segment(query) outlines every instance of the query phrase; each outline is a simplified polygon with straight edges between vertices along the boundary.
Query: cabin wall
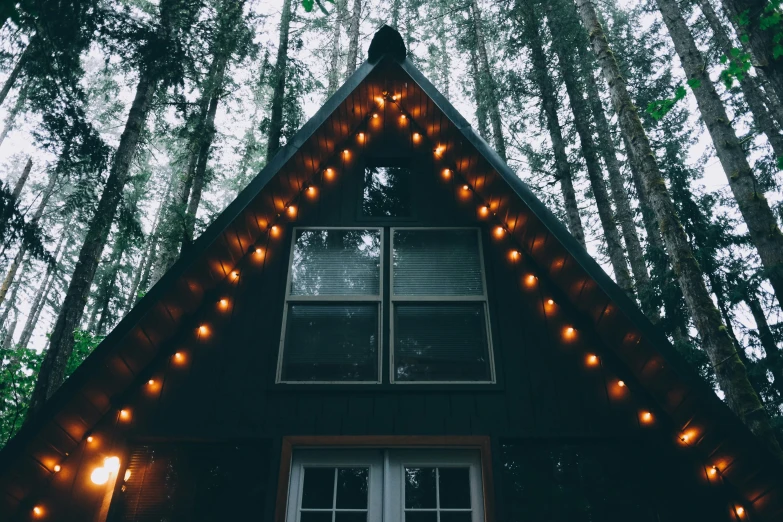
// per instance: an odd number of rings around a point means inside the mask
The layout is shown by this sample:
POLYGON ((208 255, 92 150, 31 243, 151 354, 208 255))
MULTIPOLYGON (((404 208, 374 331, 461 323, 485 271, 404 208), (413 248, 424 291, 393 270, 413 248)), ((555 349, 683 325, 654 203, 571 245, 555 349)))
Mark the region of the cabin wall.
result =
MULTIPOLYGON (((504 485, 504 457, 510 445, 539 446, 560 442, 614 448, 624 457, 628 479, 666 509, 666 520, 730 520, 728 508, 681 447, 665 431, 639 424, 639 405, 629 392, 617 389, 617 379, 624 378, 636 397, 645 396, 630 377, 615 373, 619 367, 588 327, 580 327, 577 340, 564 340, 563 329, 568 324, 588 325, 543 276, 532 287, 524 284, 527 273, 543 274, 525 258, 512 262, 508 244, 493 237, 492 230, 454 180, 445 180, 436 169, 431 148, 412 142, 410 130, 388 104, 375 128, 369 119, 366 143, 354 143, 351 154, 333 165, 335 178, 318 180, 316 198, 301 201, 296 218, 283 225, 279 237, 269 239, 263 256, 246 267, 227 291, 212 296, 216 304, 194 318, 173 342, 170 350, 184 355, 182 362, 169 357, 149 375, 154 384, 140 390, 120 438, 103 442, 105 452, 120 453, 126 463, 129 447, 144 442, 198 442, 238 441, 268 446, 268 457, 256 472, 266 476, 265 505, 257 520, 273 521, 282 437, 298 435, 478 435, 491 437, 497 521, 517 522, 507 513, 508 479, 504 485), (295 385, 275 383, 293 226, 413 226, 418 227, 481 226, 489 301, 493 353, 497 383, 469 385, 389 385, 389 320, 384 320, 382 385, 295 385), (358 211, 365 157, 388 158, 409 161, 413 172, 413 219, 395 220, 363 219, 358 211), (600 354, 601 364, 592 368, 584 361, 588 353, 600 354), (216 301, 228 298, 228 310, 220 310, 216 301), (209 334, 200 334, 195 327, 205 324, 209 334), (558 304, 550 308, 544 303, 552 297, 558 304)), ((85 493, 92 462, 87 458, 74 475, 58 477, 54 497, 69 520, 101 520, 104 496, 85 493)), ((387 291, 381 316, 389 316, 387 291)), ((388 253, 389 233, 384 233, 384 250, 388 253)), ((382 283, 388 289, 388 265, 382 283)))

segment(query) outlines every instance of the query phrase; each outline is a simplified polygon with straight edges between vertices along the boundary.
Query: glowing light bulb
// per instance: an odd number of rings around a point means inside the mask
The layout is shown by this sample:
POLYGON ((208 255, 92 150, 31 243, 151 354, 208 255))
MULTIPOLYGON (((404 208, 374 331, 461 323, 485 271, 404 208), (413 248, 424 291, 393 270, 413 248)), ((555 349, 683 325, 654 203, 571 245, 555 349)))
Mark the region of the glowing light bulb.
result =
POLYGON ((528 274, 524 279, 526 286, 531 287, 535 285, 537 280, 536 276, 532 274, 528 274))
POLYGON ((292 217, 296 216, 297 210, 296 206, 292 205, 291 205, 287 207, 287 213, 292 217))
POLYGON ((280 228, 276 225, 273 225, 270 229, 271 235, 275 237, 277 237, 278 236, 280 232, 280 228))
POLYGON ((521 253, 517 250, 512 250, 509 255, 512 261, 516 261, 520 259, 521 257, 521 253))
POLYGON ((125 473, 124 474, 124 481, 127 482, 130 478, 132 473, 130 469, 126 469, 125 473))
POLYGON ((645 411, 641 413, 641 419, 643 423, 648 424, 652 422, 653 418, 652 414, 648 411, 645 411))
POLYGON ((400 116, 400 120, 404 122, 407 118, 405 114, 401 114, 400 116))
POLYGON ((490 210, 488 206, 484 205, 483 205, 479 207, 479 214, 484 217, 488 215, 490 210))
POLYGON ((442 171, 442 175, 444 179, 448 179, 451 177, 451 173, 450 169, 447 168, 442 171))
POLYGON ((377 113, 373 113, 372 117, 374 118, 372 119, 376 119, 379 118, 379 114, 377 113))
POLYGON ((717 466, 713 466, 709 469, 709 473, 712 477, 713 476, 717 475, 718 471, 718 470, 717 466))
POLYGON ((365 133, 361 132, 359 132, 357 136, 360 141, 363 141, 365 137, 365 133))
POLYGON ((312 198, 313 197, 316 195, 317 191, 315 187, 313 186, 309 186, 306 191, 307 195, 312 198))
POLYGON ((147 384, 150 386, 154 386, 155 385, 155 381, 153 379, 149 379, 147 384))
POLYGON ((392 95, 392 100, 395 101, 399 98, 398 97, 397 95, 392 95))
POLYGON ((121 409, 119 413, 119 416, 121 420, 128 420, 130 417, 130 412, 126 409, 121 409))
POLYGON ((504 235, 505 231, 502 226, 499 226, 494 229, 494 235, 498 238, 502 237, 504 235))
POLYGON ((87 439, 86 439, 88 443, 92 443, 94 441, 94 437, 92 436, 88 436, 87 439))
POLYGON ((231 272, 231 278, 235 280, 239 278, 239 272, 235 270, 231 272))
POLYGON ((324 173, 327 180, 332 180, 334 177, 334 170, 331 168, 327 168, 324 173))
POLYGON ((33 509, 33 513, 35 517, 39 518, 43 516, 44 512, 43 508, 40 506, 35 506, 33 509))
POLYGON ((351 152, 347 149, 346 148, 343 152, 343 155, 346 157, 348 157, 350 153, 351 152))
POLYGON ((255 250, 255 254, 258 256, 263 256, 264 251, 263 250, 261 247, 257 247, 255 250))
POLYGON ((104 459, 104 468, 111 473, 118 472, 120 467, 120 461, 119 457, 115 456, 111 456, 104 459))
POLYGON ((587 356, 587 364, 591 366, 594 366, 598 364, 599 360, 597 356, 593 354, 591 354, 587 356))
POLYGON ((53 469, 55 473, 59 472, 61 470, 61 466, 58 464, 56 465, 55 465, 53 469))
POLYGON ((435 148, 434 151, 437 156, 441 156, 444 152, 445 151, 445 147, 443 146, 439 146, 435 148))
POLYGON ((744 516, 743 515, 745 511, 743 507, 742 506, 738 506, 737 505, 736 510, 737 515, 742 516, 744 516))
POLYGON ((547 301, 547 305, 552 306, 554 305, 554 300, 552 299, 548 299, 547 301))
POLYGON ((418 132, 414 132, 412 138, 413 136, 413 141, 416 142, 420 141, 421 137, 421 136, 418 132))
POLYGON ((208 333, 208 329, 205 325, 201 325, 198 329, 199 334, 204 335, 205 335, 208 333))
POLYGON ((690 439, 690 438, 689 434, 683 434, 682 436, 681 434, 680 440, 685 443, 687 443, 690 439))
POLYGON ((174 357, 175 361, 179 362, 183 362, 184 360, 184 355, 180 352, 176 352, 174 355, 174 357))
POLYGON ((219 307, 224 310, 228 308, 228 301, 226 298, 222 298, 219 302, 219 307))
POLYGON ((92 472, 90 477, 92 482, 97 485, 103 485, 108 482, 110 473, 106 468, 102 467, 96 467, 92 472))
POLYGON ((571 335, 573 334, 575 330, 574 329, 573 327, 567 327, 565 331, 566 331, 566 334, 571 335))
POLYGON ((466 184, 465 183, 462 187, 462 190, 466 192, 470 190, 470 186, 466 184))
POLYGON ((626 386, 624 382, 625 381, 619 380, 617 383, 618 386, 621 387, 621 388, 626 386))

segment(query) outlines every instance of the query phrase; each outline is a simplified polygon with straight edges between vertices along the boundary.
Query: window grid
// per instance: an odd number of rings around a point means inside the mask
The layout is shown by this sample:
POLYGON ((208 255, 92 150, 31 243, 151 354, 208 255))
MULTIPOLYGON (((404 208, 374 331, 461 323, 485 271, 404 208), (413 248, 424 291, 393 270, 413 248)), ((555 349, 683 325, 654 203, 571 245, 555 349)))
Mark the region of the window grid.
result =
POLYGON ((494 360, 488 303, 486 274, 481 233, 480 228, 470 227, 390 227, 390 272, 389 276, 390 314, 389 320, 390 342, 390 356, 389 375, 391 383, 405 385, 438 384, 491 384, 495 382, 495 371, 494 360), (483 308, 487 339, 490 379, 486 381, 468 381, 464 380, 450 381, 413 381, 395 380, 395 363, 394 359, 395 349, 394 322, 395 305, 399 303, 416 303, 419 302, 478 302, 483 303, 483 308), (394 244, 395 232, 402 230, 427 231, 474 230, 477 235, 477 245, 483 295, 477 295, 455 296, 451 295, 437 296, 431 295, 399 296, 395 295, 394 286, 394 244))
POLYGON ((293 227, 292 234, 287 275, 284 308, 275 383, 298 384, 376 384, 381 382, 382 375, 383 319, 383 299, 384 293, 383 282, 385 249, 384 248, 384 227, 293 227), (286 332, 290 305, 300 303, 342 303, 340 302, 371 303, 377 303, 378 342, 377 351, 378 364, 377 371, 377 380, 367 381, 353 381, 349 380, 331 381, 323 381, 309 380, 305 381, 287 380, 282 379, 286 332), (359 231, 378 231, 380 239, 379 272, 379 291, 377 295, 292 295, 293 264, 298 232, 303 230, 324 231, 352 230, 359 231))
MULTIPOLYGON (((338 482, 339 478, 338 473, 338 467, 334 467, 334 479, 332 501, 332 505, 331 509, 319 508, 305 508, 301 507, 301 500, 299 509, 300 513, 307 512, 330 512, 332 521, 335 522, 337 512, 368 513, 369 507, 365 509, 353 508, 336 508, 337 500, 338 482)), ((313 469, 305 467, 303 472, 307 473, 307 469, 313 469)), ((369 476, 369 469, 368 471, 368 478, 369 476)))
POLYGON ((435 478, 436 492, 436 508, 409 508, 405 507, 407 504, 407 500, 405 497, 405 488, 403 488, 403 503, 404 513, 413 512, 436 512, 437 516, 437 521, 440 522, 440 513, 445 512, 459 512, 472 513, 473 511, 472 505, 470 508, 440 508, 440 467, 436 467, 435 470, 436 474, 435 478))

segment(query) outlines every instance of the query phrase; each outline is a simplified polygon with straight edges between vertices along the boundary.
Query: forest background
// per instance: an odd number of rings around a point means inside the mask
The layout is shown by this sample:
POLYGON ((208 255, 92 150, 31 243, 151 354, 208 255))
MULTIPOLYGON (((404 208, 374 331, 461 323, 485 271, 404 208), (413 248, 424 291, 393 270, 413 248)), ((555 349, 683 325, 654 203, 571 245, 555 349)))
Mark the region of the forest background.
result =
POLYGON ((0 447, 11 437, 278 150, 364 60, 373 33, 385 23, 400 30, 412 60, 560 219, 725 401, 779 458, 783 459, 783 236, 779 230, 783 215, 783 21, 778 0, 495 0, 68 0, 23 0, 0 6, 0 388, 0 447))

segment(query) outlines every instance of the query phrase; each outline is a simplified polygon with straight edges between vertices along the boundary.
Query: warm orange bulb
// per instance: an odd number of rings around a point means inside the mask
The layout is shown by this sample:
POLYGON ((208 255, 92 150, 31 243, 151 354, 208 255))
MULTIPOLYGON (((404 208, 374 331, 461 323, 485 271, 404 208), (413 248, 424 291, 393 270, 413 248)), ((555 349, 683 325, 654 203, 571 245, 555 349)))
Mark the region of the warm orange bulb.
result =
POLYGON ((287 207, 287 212, 289 216, 294 217, 296 216, 297 210, 296 206, 292 205, 291 205, 287 207))
POLYGON ((395 101, 399 98, 398 97, 397 95, 392 95, 392 100, 395 101))
POLYGON ((494 229, 494 234, 497 238, 501 238, 504 235, 505 231, 502 226, 499 226, 494 229))
POLYGON ((357 135, 360 141, 363 141, 365 137, 365 133, 361 132, 359 132, 358 135, 357 135))
POLYGON ((128 420, 130 417, 130 412, 126 409, 121 409, 119 413, 119 416, 121 420, 128 420))
POLYGON ((441 156, 445 151, 445 147, 443 146, 439 146, 435 148, 434 151, 436 155, 441 156))
POLYGON ((450 169, 447 168, 442 171, 442 175, 444 179, 448 179, 451 177, 451 173, 450 169))
POLYGON ((346 158, 347 157, 350 155, 350 151, 347 149, 346 148, 343 152, 343 154, 346 158))
POLYGON ((276 237, 279 236, 280 230, 280 229, 277 225, 273 225, 270 230, 272 236, 276 237))
POLYGON ((222 299, 220 299, 219 304, 220 308, 225 309, 228 307, 228 300, 224 298, 222 299))
POLYGON ((92 436, 88 436, 87 439, 86 439, 88 443, 92 443, 94 441, 94 437, 92 436))
POLYGON ((334 177, 334 170, 331 168, 327 168, 324 173, 327 180, 332 180, 334 177))
POLYGON ((414 142, 418 142, 421 138, 421 136, 418 132, 414 132, 412 137, 414 142))
POLYGON ((528 274, 524 279, 526 286, 531 287, 535 285, 537 280, 536 276, 532 274, 528 274))
POLYGON ((150 386, 154 386, 155 385, 155 381, 152 379, 150 379, 147 384, 150 386))
POLYGON ((640 418, 643 423, 648 424, 652 423, 653 419, 653 415, 648 411, 643 411, 641 414, 640 418))
POLYGON ((235 280, 239 278, 239 272, 235 270, 231 272, 231 278, 235 280))
POLYGON ((44 512, 42 507, 40 506, 35 506, 33 509, 33 513, 35 517, 42 517, 44 512))
POLYGON ((401 114, 400 119, 401 121, 405 121, 407 119, 405 114, 401 114))
POLYGON ((61 470, 61 466, 58 464, 59 465, 55 465, 53 469, 55 473, 56 472, 59 472, 61 470))
POLYGON ((743 516, 743 515, 745 511, 743 507, 741 506, 737 506, 736 508, 736 512, 740 517, 743 516))
POLYGON ((552 299, 548 299, 547 301, 547 305, 552 306, 554 305, 554 300, 552 299))
POLYGON ((598 364, 599 360, 597 356, 593 354, 589 354, 591 355, 588 355, 586 360, 588 365, 591 366, 595 366, 598 364))
POLYGON ((179 362, 183 362, 184 360, 184 355, 180 352, 176 352, 174 355, 174 357, 175 361, 179 362))
POLYGON ((486 216, 489 214, 490 210, 488 206, 484 205, 480 207, 479 208, 479 214, 482 216, 486 216))
POLYGON ((470 190, 470 186, 466 184, 465 183, 462 187, 462 190, 467 192, 468 191, 470 190))
POLYGON ((712 477, 713 476, 717 475, 718 471, 718 470, 717 466, 713 466, 709 469, 709 473, 712 477))
POLYGON ((207 326, 203 325, 201 325, 200 327, 199 325, 198 331, 200 335, 206 335, 208 334, 208 330, 207 326))
POLYGON ((379 114, 377 113, 373 113, 372 117, 375 119, 379 118, 379 114))
POLYGON ((625 381, 619 380, 617 383, 618 386, 621 387, 621 388, 626 386, 624 382, 625 381))
POLYGON ((315 196, 317 192, 316 188, 313 186, 309 186, 306 191, 307 195, 311 198, 315 197, 315 196))
POLYGON ((686 434, 681 435, 680 440, 685 443, 687 443, 690 439, 690 435, 686 433, 686 434))
POLYGON ((521 253, 517 250, 512 250, 509 255, 511 260, 514 261, 516 261, 520 259, 521 257, 521 253))

